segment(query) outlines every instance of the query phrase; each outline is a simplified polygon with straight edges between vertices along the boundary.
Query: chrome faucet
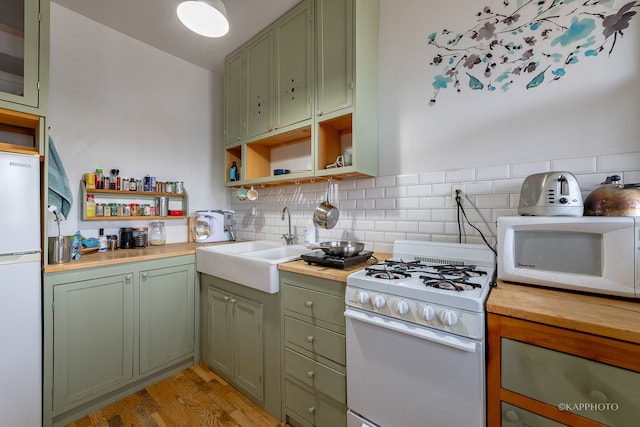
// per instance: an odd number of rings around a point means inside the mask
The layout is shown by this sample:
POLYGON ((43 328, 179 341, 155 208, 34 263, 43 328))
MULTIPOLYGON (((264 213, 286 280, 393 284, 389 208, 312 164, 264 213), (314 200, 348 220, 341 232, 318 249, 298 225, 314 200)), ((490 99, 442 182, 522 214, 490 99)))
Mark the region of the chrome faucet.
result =
POLYGON ((296 236, 292 234, 291 227, 291 218, 290 213, 288 207, 284 207, 283 211, 282 212, 281 220, 284 221, 285 219, 285 212, 288 216, 288 234, 284 234, 283 233, 282 238, 286 241, 287 245, 292 245, 297 241, 297 237, 296 236))

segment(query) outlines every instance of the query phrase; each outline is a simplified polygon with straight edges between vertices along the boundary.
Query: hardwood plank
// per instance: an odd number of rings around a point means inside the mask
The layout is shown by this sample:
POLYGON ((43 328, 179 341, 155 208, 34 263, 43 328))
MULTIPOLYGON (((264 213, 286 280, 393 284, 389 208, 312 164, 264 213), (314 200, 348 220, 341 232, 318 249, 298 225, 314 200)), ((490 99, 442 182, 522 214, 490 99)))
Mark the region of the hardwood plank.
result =
POLYGON ((178 426, 191 427, 200 426, 223 427, 288 427, 260 408, 203 364, 189 368, 170 377, 124 398, 67 425, 66 427, 170 427, 178 426))

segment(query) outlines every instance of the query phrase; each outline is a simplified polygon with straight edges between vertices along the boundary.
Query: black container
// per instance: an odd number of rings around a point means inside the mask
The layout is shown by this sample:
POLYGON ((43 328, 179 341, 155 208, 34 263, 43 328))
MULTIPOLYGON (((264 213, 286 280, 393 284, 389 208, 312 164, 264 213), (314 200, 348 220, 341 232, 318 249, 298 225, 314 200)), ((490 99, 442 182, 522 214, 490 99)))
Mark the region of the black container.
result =
POLYGON ((135 248, 134 235, 134 229, 130 227, 125 228, 120 228, 120 248, 123 249, 135 248))

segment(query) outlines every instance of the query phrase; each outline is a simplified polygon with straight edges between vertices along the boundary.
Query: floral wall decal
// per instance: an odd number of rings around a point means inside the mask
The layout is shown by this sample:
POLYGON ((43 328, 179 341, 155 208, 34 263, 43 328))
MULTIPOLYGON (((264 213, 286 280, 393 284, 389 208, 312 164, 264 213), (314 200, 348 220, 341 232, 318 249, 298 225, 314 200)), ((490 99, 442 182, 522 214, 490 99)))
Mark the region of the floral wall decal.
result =
POLYGON ((587 58, 600 56, 604 52, 609 56, 627 28, 638 7, 637 1, 597 0, 502 0, 498 7, 485 6, 475 14, 477 25, 462 33, 454 33, 446 29, 428 35, 428 45, 437 51, 429 63, 443 71, 434 77, 432 84, 434 92, 429 104, 434 105, 440 90, 453 88, 459 93, 466 89, 477 91, 485 90, 506 92, 514 84, 530 89, 558 80, 567 74, 567 67, 587 58))

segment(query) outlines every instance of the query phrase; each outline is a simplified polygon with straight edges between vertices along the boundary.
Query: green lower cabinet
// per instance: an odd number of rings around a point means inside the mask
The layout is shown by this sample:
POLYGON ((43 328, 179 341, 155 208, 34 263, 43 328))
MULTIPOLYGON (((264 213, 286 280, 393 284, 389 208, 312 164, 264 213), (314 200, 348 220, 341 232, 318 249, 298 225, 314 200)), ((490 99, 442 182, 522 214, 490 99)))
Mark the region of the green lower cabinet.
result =
POLYGON ((93 396, 110 391, 131 380, 133 373, 132 359, 133 355, 133 272, 119 275, 99 278, 55 286, 54 291, 55 308, 54 313, 55 334, 54 347, 54 369, 53 410, 66 409, 86 396, 93 396))
POLYGON ((44 426, 64 425, 91 412, 197 362, 196 322, 199 312, 196 296, 195 256, 188 255, 148 261, 127 263, 116 266, 90 268, 44 275, 44 426))
POLYGON ((346 356, 344 310, 344 283, 281 271, 280 276, 280 285, 283 309, 282 323, 283 333, 283 386, 284 392, 283 403, 284 421, 294 426, 309 427, 346 427, 346 356))
POLYGON ((264 392, 263 383, 263 368, 262 345, 263 341, 262 326, 262 304, 250 301, 231 293, 218 291, 211 286, 208 290, 209 310, 208 325, 211 338, 206 361, 218 372, 233 380, 240 389, 245 393, 262 402, 264 392))
POLYGON ((279 294, 269 294, 219 278, 200 273, 202 311, 202 350, 203 360, 218 374, 258 405, 277 419, 281 419, 281 335, 280 319, 281 313, 279 294))
POLYGON ((141 271, 140 277, 140 373, 142 374, 164 366, 180 358, 188 357, 193 354, 195 345, 195 288, 194 284, 195 266, 192 264, 179 266, 141 271))

